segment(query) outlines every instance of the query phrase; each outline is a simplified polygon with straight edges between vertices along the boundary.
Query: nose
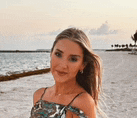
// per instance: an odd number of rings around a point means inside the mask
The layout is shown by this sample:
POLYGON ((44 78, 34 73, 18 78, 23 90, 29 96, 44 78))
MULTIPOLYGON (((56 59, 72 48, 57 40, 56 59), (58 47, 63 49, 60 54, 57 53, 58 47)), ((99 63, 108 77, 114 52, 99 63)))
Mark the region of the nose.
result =
POLYGON ((68 63, 67 59, 62 59, 60 63, 60 67, 63 69, 69 68, 68 67, 68 63))

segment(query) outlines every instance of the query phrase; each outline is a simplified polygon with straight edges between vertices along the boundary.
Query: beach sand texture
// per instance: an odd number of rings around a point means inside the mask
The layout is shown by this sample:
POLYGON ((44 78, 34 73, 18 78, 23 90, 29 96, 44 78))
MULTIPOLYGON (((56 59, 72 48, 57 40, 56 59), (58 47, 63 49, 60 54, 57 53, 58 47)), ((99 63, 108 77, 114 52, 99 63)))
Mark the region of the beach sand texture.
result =
MULTIPOLYGON (((102 98, 106 105, 102 104, 101 107, 103 111, 107 114, 109 118, 137 118, 137 55, 129 55, 128 52, 105 52, 101 51, 96 53, 99 54, 103 61, 104 74, 103 75, 103 88, 105 96, 105 98, 102 98)), ((54 84, 54 80, 50 72, 46 74, 44 74, 38 75, 25 77, 14 80, 2 82, 0 82, 0 118, 29 118, 31 109, 33 105, 33 94, 35 90, 42 87, 46 87, 50 86, 54 84)))

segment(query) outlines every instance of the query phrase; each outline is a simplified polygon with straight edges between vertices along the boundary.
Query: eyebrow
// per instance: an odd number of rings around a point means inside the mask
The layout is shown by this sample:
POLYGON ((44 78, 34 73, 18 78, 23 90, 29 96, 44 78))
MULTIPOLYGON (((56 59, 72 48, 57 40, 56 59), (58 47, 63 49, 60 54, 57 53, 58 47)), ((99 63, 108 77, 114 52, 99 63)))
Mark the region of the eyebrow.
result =
MULTIPOLYGON (((78 57, 81 58, 81 56, 79 55, 71 54, 70 56, 78 57)), ((61 50, 59 49, 55 49, 58 51, 62 53, 65 53, 61 50)))
POLYGON ((58 51, 62 53, 64 52, 59 49, 55 49, 58 51))

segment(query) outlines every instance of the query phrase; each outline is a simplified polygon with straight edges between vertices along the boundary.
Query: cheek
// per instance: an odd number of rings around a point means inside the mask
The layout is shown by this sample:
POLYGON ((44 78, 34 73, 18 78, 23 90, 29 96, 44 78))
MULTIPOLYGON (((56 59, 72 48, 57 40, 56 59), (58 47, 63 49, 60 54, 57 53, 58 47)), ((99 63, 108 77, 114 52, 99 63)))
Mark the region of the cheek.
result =
POLYGON ((50 69, 51 67, 51 72, 53 72, 57 69, 61 62, 60 59, 59 59, 55 56, 53 55, 51 58, 50 69))
POLYGON ((78 64, 79 65, 75 65, 73 64, 70 69, 72 73, 77 74, 80 69, 80 65, 78 64))
POLYGON ((55 66, 56 68, 57 62, 57 61, 54 56, 51 56, 50 66, 51 70, 51 72, 54 68, 55 66))

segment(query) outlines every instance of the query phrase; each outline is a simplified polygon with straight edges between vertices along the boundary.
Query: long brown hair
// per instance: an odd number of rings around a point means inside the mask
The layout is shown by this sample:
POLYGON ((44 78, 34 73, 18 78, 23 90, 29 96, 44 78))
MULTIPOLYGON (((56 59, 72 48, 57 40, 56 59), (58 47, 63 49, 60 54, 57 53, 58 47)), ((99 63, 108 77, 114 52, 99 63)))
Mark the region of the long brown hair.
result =
POLYGON ((54 47, 59 40, 67 39, 77 43, 78 44, 79 44, 83 51, 85 68, 84 67, 83 73, 79 72, 78 73, 76 77, 76 79, 77 83, 87 91, 93 98, 95 102, 96 107, 98 107, 99 94, 100 94, 102 83, 102 68, 100 58, 95 54, 94 53, 91 48, 90 42, 88 38, 83 31, 75 28, 70 28, 63 31, 59 34, 57 36, 54 43, 53 44, 53 48, 52 46, 51 52, 53 51, 54 47))

